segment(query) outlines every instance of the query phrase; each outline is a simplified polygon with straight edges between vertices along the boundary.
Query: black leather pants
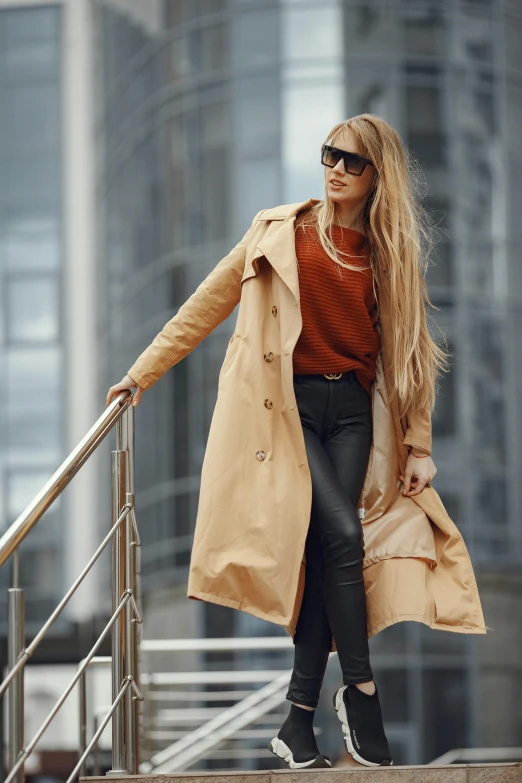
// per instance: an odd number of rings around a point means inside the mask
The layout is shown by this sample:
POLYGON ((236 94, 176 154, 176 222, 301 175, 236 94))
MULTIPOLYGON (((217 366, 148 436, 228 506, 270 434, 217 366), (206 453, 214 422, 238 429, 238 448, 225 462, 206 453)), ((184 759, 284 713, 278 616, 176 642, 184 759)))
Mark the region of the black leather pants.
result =
POLYGON ((312 503, 310 523, 306 543, 306 572, 304 594, 294 638, 295 649, 294 666, 286 699, 313 707, 317 705, 331 646, 332 633, 336 643, 344 685, 373 680, 369 658, 366 601, 362 569, 363 555, 362 526, 356 510, 366 471, 372 440, 372 421, 371 398, 351 370, 338 380, 329 380, 323 375, 294 375, 294 388, 305 439, 306 452, 312 479, 312 503))

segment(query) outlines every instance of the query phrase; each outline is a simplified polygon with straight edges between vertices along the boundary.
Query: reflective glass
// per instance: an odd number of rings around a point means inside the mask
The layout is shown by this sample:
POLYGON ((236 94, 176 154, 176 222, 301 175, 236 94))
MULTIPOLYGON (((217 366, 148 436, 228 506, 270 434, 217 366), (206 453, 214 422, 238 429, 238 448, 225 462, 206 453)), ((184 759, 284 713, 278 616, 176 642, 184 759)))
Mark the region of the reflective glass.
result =
POLYGON ((23 9, 6 10, 2 12, 2 16, 6 39, 12 42, 17 41, 24 41, 29 39, 48 38, 56 38, 59 33, 59 8, 50 6, 52 7, 38 7, 23 9))
POLYGON ((7 289, 8 335, 11 341, 34 341, 39 342, 57 340, 59 335, 59 324, 58 287, 55 278, 19 277, 8 280, 7 289))
POLYGON ((340 58, 343 53, 342 24, 342 12, 339 6, 323 6, 319 8, 309 8, 303 7, 287 9, 282 12, 282 20, 283 50, 285 60, 306 60, 322 58, 331 59, 340 58))
POLYGON ((59 61, 59 51, 55 41, 51 39, 47 41, 32 41, 26 44, 7 45, 4 50, 4 58, 6 79, 11 83, 19 80, 36 78, 40 80, 45 76, 57 76, 59 61))
POLYGON ((365 59, 365 68, 375 56, 380 57, 383 52, 389 52, 391 42, 399 39, 400 18, 395 9, 392 5, 363 2, 344 5, 344 40, 350 44, 346 46, 346 53, 349 57, 363 55, 365 59))
POLYGON ((7 439, 5 444, 8 461, 12 464, 24 464, 30 461, 33 466, 35 460, 45 460, 47 464, 57 464, 62 452, 62 437, 61 428, 63 413, 62 353, 59 347, 41 347, 37 349, 10 348, 7 352, 5 382, 5 411, 7 423, 7 439))
POLYGON ((235 67, 244 71, 249 71, 261 66, 274 65, 279 59, 279 17, 276 9, 267 11, 252 11, 235 18, 233 25, 233 63, 235 67))
POLYGON ((421 5, 406 8, 404 22, 404 49, 410 57, 415 56, 428 57, 438 56, 443 57, 447 54, 449 25, 447 17, 443 13, 442 9, 427 5, 421 5))
POLYGON ((288 86, 283 95, 283 144, 282 157, 284 169, 284 194, 283 203, 290 203, 310 197, 322 198, 324 194, 324 168, 320 162, 320 150, 328 128, 345 118, 342 111, 342 85, 333 83, 301 88, 288 86))
MULTIPOLYGON (((8 475, 7 508, 8 519, 6 527, 10 525, 25 509, 32 500, 40 491, 53 474, 52 470, 43 470, 36 471, 31 469, 20 471, 10 471, 8 475)), ((62 496, 58 495, 52 506, 54 510, 58 509, 62 504, 62 496)))
POLYGON ((277 77, 259 75, 246 79, 242 79, 237 86, 235 99, 236 113, 236 135, 238 148, 246 155, 251 155, 254 147, 258 156, 272 155, 279 145, 280 121, 279 83, 277 77))
POLYGON ((4 225, 4 233, 0 237, 0 247, 4 245, 5 264, 7 269, 20 271, 24 269, 55 269, 59 266, 60 258, 60 231, 58 219, 35 206, 26 205, 25 209, 11 210, 4 225))
POLYGON ((58 203, 60 184, 60 167, 58 154, 40 154, 22 157, 13 157, 9 160, 7 168, 7 183, 9 198, 22 204, 33 201, 40 200, 47 206, 58 203))
POLYGON ((490 63, 493 59, 493 43, 494 37, 492 20, 489 11, 478 8, 473 8, 470 3, 463 3, 461 8, 462 22, 456 29, 458 34, 457 42, 459 49, 458 53, 459 59, 465 59, 479 63, 490 63))
POLYGON ((424 743, 422 751, 422 758, 428 760, 434 759, 453 748, 462 748, 467 747, 467 740, 469 731, 468 720, 469 685, 467 677, 467 670, 464 666, 457 668, 426 669, 422 672, 424 743))
POLYGON ((238 202, 239 207, 238 224, 246 231, 256 213, 267 205, 276 204, 279 190, 278 181, 280 174, 280 162, 278 158, 269 159, 250 160, 246 159, 242 162, 239 180, 237 184, 238 202))
MULTIPOLYGON (((445 437, 457 434, 457 391, 456 387, 457 381, 457 370, 453 365, 449 373, 442 373, 438 383, 438 390, 435 407, 432 417, 432 428, 434 437, 445 437)), ((454 351, 449 342, 448 342, 449 350, 454 351)))
POLYGON ((504 464, 506 456, 506 412, 503 389, 499 384, 495 384, 486 374, 482 374, 474 381, 474 404, 473 437, 475 452, 475 459, 477 463, 485 464, 491 461, 504 464))
MULTIPOLYGON (((13 153, 25 154, 33 150, 56 149, 59 143, 60 122, 59 93, 57 84, 41 82, 39 84, 29 83, 6 86, 1 90, 2 110, 0 117, 0 130, 2 141, 0 156, 8 160, 13 153)), ((0 78, 2 73, 0 68, 0 78)))

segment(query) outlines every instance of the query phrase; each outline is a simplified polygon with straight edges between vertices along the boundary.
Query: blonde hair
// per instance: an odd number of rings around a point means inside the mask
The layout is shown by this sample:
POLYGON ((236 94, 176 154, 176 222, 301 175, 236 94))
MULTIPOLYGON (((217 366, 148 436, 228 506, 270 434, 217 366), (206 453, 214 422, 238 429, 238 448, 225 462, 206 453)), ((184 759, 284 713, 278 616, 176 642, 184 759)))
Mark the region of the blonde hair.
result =
MULTIPOLYGON (((363 208, 363 224, 368 243, 374 290, 378 302, 378 289, 386 282, 389 287, 390 308, 391 354, 388 359, 401 417, 422 410, 434 410, 439 374, 448 371, 450 352, 438 345, 429 334, 426 306, 439 310, 429 299, 424 276, 436 241, 438 228, 421 202, 421 187, 424 181, 422 168, 403 143, 398 133, 384 120, 372 114, 364 113, 337 124, 330 132, 324 143, 334 144, 337 137, 344 129, 350 129, 357 140, 359 153, 372 161, 375 169, 373 188, 363 208)), ((296 228, 314 225, 326 254, 339 265, 359 271, 361 266, 352 266, 342 261, 337 248, 330 237, 335 214, 335 203, 329 198, 325 187, 325 199, 313 205, 296 219, 296 228)))

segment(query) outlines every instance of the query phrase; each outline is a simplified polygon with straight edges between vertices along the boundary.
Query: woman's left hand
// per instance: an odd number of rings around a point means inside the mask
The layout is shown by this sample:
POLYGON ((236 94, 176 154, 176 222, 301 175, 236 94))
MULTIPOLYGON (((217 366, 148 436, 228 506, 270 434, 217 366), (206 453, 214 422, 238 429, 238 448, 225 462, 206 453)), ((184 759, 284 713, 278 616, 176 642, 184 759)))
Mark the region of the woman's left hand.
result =
POLYGON ((408 457, 405 470, 405 475, 399 475, 400 480, 404 482, 403 491, 403 495, 413 496, 421 493, 427 483, 431 481, 436 474, 437 470, 433 461, 430 456, 423 456, 416 457, 415 453, 422 455, 421 451, 414 448, 408 457))

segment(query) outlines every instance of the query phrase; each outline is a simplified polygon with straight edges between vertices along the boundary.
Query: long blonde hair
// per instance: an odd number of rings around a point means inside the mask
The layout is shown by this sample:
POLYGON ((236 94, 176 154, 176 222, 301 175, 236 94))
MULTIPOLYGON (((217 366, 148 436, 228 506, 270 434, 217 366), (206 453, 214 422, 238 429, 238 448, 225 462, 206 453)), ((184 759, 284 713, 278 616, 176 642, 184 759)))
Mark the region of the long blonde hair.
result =
MULTIPOLYGON (((368 240, 374 290, 378 302, 378 291, 385 281, 389 286, 391 343, 392 349, 388 361, 397 397, 400 417, 422 410, 433 411, 437 390, 439 373, 448 371, 450 352, 436 343, 429 333, 426 306, 439 310, 429 299, 424 277, 437 239, 438 228, 421 202, 424 176, 420 165, 403 143, 398 133, 380 117, 367 113, 363 113, 337 124, 330 132, 324 143, 334 144, 337 136, 348 127, 357 139, 359 153, 372 161, 375 169, 373 188, 363 208, 363 226, 368 240)), ((361 271, 360 265, 354 266, 342 261, 330 234, 335 215, 335 204, 328 196, 325 187, 325 198, 297 217, 296 228, 314 225, 326 253, 342 267, 361 271)), ((434 324, 442 335, 440 327, 434 324)))

